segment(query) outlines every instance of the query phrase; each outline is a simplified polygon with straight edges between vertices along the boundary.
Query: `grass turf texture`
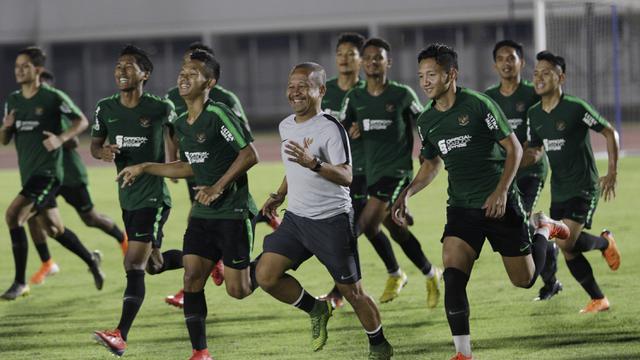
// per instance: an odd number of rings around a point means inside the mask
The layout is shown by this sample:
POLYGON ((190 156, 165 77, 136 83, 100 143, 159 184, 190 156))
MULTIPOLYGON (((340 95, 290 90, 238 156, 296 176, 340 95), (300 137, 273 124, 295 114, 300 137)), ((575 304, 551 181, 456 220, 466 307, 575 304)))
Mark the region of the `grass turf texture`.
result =
MULTIPOLYGON (((581 315, 577 313, 588 301, 587 295, 569 273, 563 259, 559 263, 558 277, 566 289, 549 302, 531 302, 542 283, 529 290, 517 289, 510 284, 499 257, 486 245, 476 265, 468 287, 471 310, 472 347, 478 359, 640 359, 640 334, 637 271, 640 255, 640 246, 635 237, 639 228, 637 213, 640 188, 640 158, 621 159, 617 199, 610 203, 601 202, 595 215, 594 234, 606 226, 613 230, 622 253, 622 266, 616 274, 610 271, 598 251, 587 253, 599 284, 611 302, 612 310, 594 315, 581 315)), ((101 232, 84 226, 72 208, 58 198, 65 223, 91 249, 101 249, 104 255, 103 268, 107 275, 104 290, 97 291, 84 264, 54 241, 49 241, 52 257, 61 267, 61 273, 47 279, 45 285, 33 286, 30 296, 11 302, 0 302, 0 356, 3 360, 31 358, 62 359, 110 359, 107 350, 93 343, 91 336, 93 330, 115 327, 118 323, 125 280, 121 252, 115 241, 101 232)), ((362 359, 366 357, 367 339, 350 305, 336 312, 329 323, 329 340, 322 352, 314 353, 310 349, 309 319, 304 313, 272 298, 260 290, 242 302, 228 297, 223 288, 207 283, 206 293, 209 312, 207 323, 209 349, 216 359, 362 359)), ((394 346, 397 359, 448 359, 454 352, 441 298, 438 307, 432 310, 425 308, 425 279, 402 253, 398 245, 393 245, 401 266, 409 274, 409 282, 397 300, 380 306, 386 335, 394 346)), ((181 310, 165 305, 163 298, 181 288, 182 270, 146 277, 146 298, 129 335, 126 359, 187 359, 191 349, 181 310)), ((410 207, 417 224, 411 229, 419 239, 429 259, 440 267, 441 261, 440 238, 445 218, 446 174, 444 170, 432 186, 410 200, 410 207)), ((90 173, 91 191, 96 208, 121 223, 113 168, 91 168, 90 173)), ((165 232, 163 249, 180 248, 186 224, 188 206, 185 183, 169 184, 174 204, 165 232)), ((359 242, 365 289, 376 299, 381 295, 386 277, 383 265, 366 239, 361 237, 359 242)), ((276 189, 284 172, 280 163, 263 163, 250 171, 251 189, 257 203, 261 205, 268 193, 276 189)), ((294 274, 313 295, 320 295, 331 288, 330 276, 317 260, 311 259, 294 274)), ((0 257, 0 290, 4 291, 13 279, 14 271, 7 228, 4 222, 0 225, 2 251, 0 257)), ((1 203, 4 209, 19 191, 18 171, 1 171, 0 176, 1 203)), ((40 266, 35 248, 30 244, 27 278, 40 266)), ((259 224, 253 254, 261 251, 267 225, 259 224)), ((537 208, 549 211, 549 183, 537 208)), ((603 173, 607 164, 599 162, 603 173)))

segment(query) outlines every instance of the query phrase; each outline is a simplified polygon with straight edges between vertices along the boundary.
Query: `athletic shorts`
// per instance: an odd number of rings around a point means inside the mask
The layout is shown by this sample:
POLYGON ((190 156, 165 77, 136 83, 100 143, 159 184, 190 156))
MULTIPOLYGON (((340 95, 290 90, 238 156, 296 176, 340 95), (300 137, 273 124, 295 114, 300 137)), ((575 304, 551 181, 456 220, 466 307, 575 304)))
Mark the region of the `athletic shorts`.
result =
POLYGON ((204 219, 191 217, 183 238, 183 255, 196 255, 210 260, 215 263, 222 258, 225 266, 240 270, 247 268, 250 263, 250 259, 253 243, 253 233, 250 219, 204 219))
POLYGON ((22 189, 19 194, 33 201, 34 203, 34 209, 38 212, 45 209, 57 208, 57 203, 55 197, 60 185, 59 180, 53 177, 34 175, 29 178, 22 189))
POLYGON ((488 239, 494 252, 499 252, 502 256, 513 257, 526 255, 531 253, 531 241, 527 218, 521 205, 518 196, 514 195, 509 197, 504 216, 499 219, 486 218, 484 209, 473 209, 457 207, 447 207, 447 220, 442 239, 452 236, 460 238, 471 246, 479 257, 485 238, 488 239))
POLYGON ((168 218, 170 211, 170 207, 166 206, 155 208, 144 208, 133 210, 122 210, 122 215, 125 228, 129 241, 151 242, 153 248, 161 248, 163 236, 163 227, 168 218))
POLYGON ((92 210, 94 206, 91 199, 87 186, 84 184, 76 186, 61 186, 56 194, 63 197, 67 203, 73 207, 79 213, 84 213, 88 212, 92 210))
POLYGON ((517 180, 517 186, 520 192, 520 195, 523 207, 526 212, 529 216, 535 207, 540 196, 542 190, 544 186, 544 180, 538 177, 534 176, 527 176, 517 180))
POLYGON ((596 209, 598 201, 598 192, 594 192, 592 196, 587 198, 579 197, 575 197, 562 202, 552 202, 550 208, 550 217, 555 220, 568 219, 575 221, 584 225, 584 228, 591 229, 592 222, 594 213, 596 209))
POLYGON ((397 178, 391 177, 382 177, 375 183, 367 187, 367 191, 368 195, 377 198, 382 201, 391 204, 393 204, 402 191, 410 184, 412 178, 408 177, 397 178))
POLYGON ((350 187, 350 194, 352 206, 354 210, 354 221, 357 222, 360 215, 366 204, 367 200, 367 194, 366 177, 363 175, 354 175, 350 187))
POLYGON ((277 253, 290 259, 293 263, 291 268, 295 270, 305 261, 314 255, 328 270, 335 282, 345 284, 355 283, 361 279, 361 274, 353 223, 353 213, 345 213, 324 219, 316 220, 298 216, 287 210, 280 225, 276 231, 265 237, 263 247, 265 252, 277 253))

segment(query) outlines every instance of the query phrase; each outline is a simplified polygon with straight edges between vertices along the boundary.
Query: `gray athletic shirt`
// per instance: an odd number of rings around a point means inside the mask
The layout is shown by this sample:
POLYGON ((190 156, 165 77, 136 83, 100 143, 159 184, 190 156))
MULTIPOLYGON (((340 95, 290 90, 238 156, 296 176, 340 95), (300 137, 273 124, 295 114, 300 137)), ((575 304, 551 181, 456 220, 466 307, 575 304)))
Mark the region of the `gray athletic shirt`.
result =
POLYGON ((279 127, 281 142, 281 154, 285 169, 288 188, 288 206, 287 210, 298 216, 314 219, 325 219, 351 210, 351 204, 348 187, 336 184, 326 179, 317 173, 292 161, 288 160, 289 156, 284 152, 286 143, 293 140, 302 146, 308 146, 312 154, 319 157, 322 161, 333 165, 346 164, 351 165, 351 157, 347 133, 343 126, 334 118, 327 114, 320 112, 312 118, 302 123, 295 123, 295 115, 291 115, 280 122, 279 127))

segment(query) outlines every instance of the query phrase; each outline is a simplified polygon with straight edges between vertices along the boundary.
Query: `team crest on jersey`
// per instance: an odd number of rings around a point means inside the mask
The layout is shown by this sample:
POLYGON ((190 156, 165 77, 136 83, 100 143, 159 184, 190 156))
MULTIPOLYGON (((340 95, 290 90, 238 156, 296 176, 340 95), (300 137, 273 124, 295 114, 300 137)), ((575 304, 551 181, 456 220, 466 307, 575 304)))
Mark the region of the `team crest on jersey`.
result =
POLYGON ((34 113, 35 111, 35 115, 40 116, 44 114, 44 109, 41 107, 36 107, 34 113))
POLYGON ((151 126, 151 119, 147 117, 143 117, 139 118, 139 123, 143 128, 147 128, 151 126))
POLYGON ((206 138, 206 134, 204 133, 198 133, 200 134, 196 134, 195 140, 197 140, 195 141, 201 144, 203 143, 207 140, 206 138))
POLYGON ((458 116, 458 122, 460 126, 464 126, 468 125, 470 121, 469 119, 469 115, 468 114, 465 114, 458 116))
POLYGON ((386 113, 387 112, 391 113, 395 112, 396 108, 395 104, 391 103, 387 103, 385 106, 386 113))
POLYGON ((524 112, 526 110, 526 106, 524 102, 517 102, 515 106, 516 107, 516 111, 520 112, 524 112))
POLYGON ((557 130, 560 131, 564 131, 566 128, 566 123, 563 121, 557 121, 555 125, 557 130))

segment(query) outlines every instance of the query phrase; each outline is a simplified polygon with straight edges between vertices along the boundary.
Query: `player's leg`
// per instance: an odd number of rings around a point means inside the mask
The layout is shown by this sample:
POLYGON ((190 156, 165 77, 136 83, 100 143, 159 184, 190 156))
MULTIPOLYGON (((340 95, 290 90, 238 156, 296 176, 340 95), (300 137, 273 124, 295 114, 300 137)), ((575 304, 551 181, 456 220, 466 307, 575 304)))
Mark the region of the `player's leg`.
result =
POLYGON ((51 257, 46 239, 47 239, 47 234, 44 228, 38 224, 37 217, 30 217, 28 221, 30 235, 35 246, 41 261, 41 265, 38 271, 31 276, 29 282, 31 284, 38 285, 44 283, 46 277, 53 275, 59 272, 59 266, 55 263, 51 257))
POLYGON ((5 213, 5 220, 10 233, 11 242, 14 261, 15 271, 14 283, 0 296, 0 298, 7 300, 13 300, 20 296, 29 294, 29 288, 26 282, 26 268, 28 249, 27 235, 23 225, 33 214, 34 201, 25 195, 19 194, 11 203, 8 207, 5 213))
POLYGON ((184 265, 184 312, 185 322, 189 335, 194 355, 204 356, 208 356, 208 349, 206 337, 206 326, 207 308, 204 287, 214 263, 212 260, 197 255, 189 254, 185 254, 183 259, 184 265))
POLYGON ((253 245, 253 227, 249 219, 243 220, 218 220, 216 228, 218 244, 222 250, 222 256, 224 264, 225 282, 226 290, 229 295, 237 299, 241 299, 250 295, 256 287, 252 282, 250 275, 251 260, 250 258, 253 245))

